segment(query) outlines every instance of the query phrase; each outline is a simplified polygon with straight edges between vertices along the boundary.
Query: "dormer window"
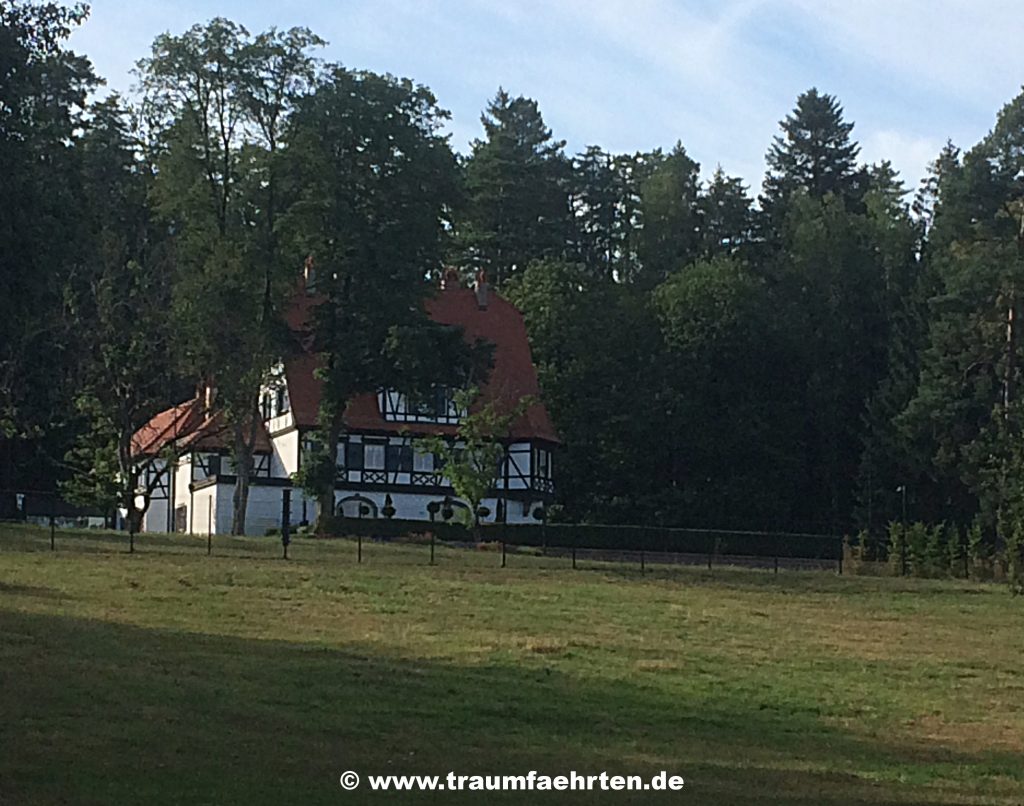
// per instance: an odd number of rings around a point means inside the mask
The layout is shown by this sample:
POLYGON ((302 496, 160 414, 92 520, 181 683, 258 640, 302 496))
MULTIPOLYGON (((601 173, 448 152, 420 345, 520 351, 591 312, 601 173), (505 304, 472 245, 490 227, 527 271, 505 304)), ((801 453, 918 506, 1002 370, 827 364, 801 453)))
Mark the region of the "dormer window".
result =
POLYGON ((457 425, 466 413, 459 409, 455 402, 452 390, 444 386, 434 386, 428 394, 422 397, 414 397, 392 390, 381 391, 378 395, 380 410, 385 420, 399 422, 422 422, 457 425))

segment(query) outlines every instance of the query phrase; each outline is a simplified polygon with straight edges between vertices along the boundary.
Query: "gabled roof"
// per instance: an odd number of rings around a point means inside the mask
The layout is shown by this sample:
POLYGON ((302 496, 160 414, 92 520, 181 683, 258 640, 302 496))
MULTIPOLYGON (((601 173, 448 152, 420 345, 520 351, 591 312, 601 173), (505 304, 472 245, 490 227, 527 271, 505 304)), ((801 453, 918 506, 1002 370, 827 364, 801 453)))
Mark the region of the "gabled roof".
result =
MULTIPOLYGON (((210 412, 206 410, 203 398, 197 397, 159 413, 132 436, 132 451, 134 456, 155 456, 169 446, 173 446, 178 450, 220 451, 233 449, 231 430, 221 411, 210 412)), ((272 453, 270 438, 262 422, 257 422, 254 453, 272 453)))
MULTIPOLYGON (((480 308, 474 289, 448 287, 425 301, 426 312, 437 323, 462 327, 467 341, 483 340, 494 345, 494 365, 476 405, 481 406, 495 401, 498 410, 511 411, 525 396, 536 400, 511 428, 511 437, 518 439, 540 439, 555 443, 560 442, 546 408, 540 400, 540 390, 522 315, 516 308, 493 291, 489 291, 487 308, 480 308)), ((305 351, 285 360, 285 373, 293 416, 300 427, 316 427, 322 384, 314 375, 318 357, 305 351)), ((388 421, 381 415, 376 394, 363 394, 349 402, 344 415, 344 423, 348 429, 388 433, 414 432, 419 433, 454 434, 458 429, 454 426, 388 421)), ((312 309, 318 302, 317 297, 301 294, 296 297, 288 316, 289 325, 299 334, 308 326, 312 309)))

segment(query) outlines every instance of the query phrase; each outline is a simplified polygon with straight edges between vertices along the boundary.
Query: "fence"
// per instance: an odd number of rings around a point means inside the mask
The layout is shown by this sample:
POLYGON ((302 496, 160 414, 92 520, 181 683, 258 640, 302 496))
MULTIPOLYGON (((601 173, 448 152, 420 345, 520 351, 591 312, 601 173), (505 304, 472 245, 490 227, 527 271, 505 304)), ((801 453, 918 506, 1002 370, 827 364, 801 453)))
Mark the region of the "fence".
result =
MULTIPOLYGON (((531 553, 568 559, 574 568, 581 559, 637 564, 642 571, 651 564, 700 565, 712 568, 718 565, 735 565, 773 569, 833 569, 843 573, 844 549, 842 537, 804 533, 698 529, 628 525, 568 524, 481 524, 479 535, 461 524, 387 519, 342 518, 335 522, 335 535, 355 538, 358 562, 363 560, 362 540, 414 541, 429 545, 429 563, 435 562, 435 547, 439 541, 450 546, 469 547, 481 542, 500 550, 502 567, 507 563, 508 553, 531 553)), ((15 519, 50 526, 51 548, 56 526, 102 525, 102 515, 68 504, 57 493, 0 491, 16 499, 15 519)), ((294 529, 290 528, 279 534, 285 558, 294 529)), ((212 538, 207 537, 207 553, 212 553, 212 538)))
MULTIPOLYGON (((801 533, 738 531, 637 526, 615 526, 588 524, 485 524, 480 527, 479 542, 499 545, 504 565, 506 552, 536 549, 549 556, 568 556, 575 567, 577 559, 585 557, 637 563, 644 569, 649 563, 703 565, 709 568, 724 564, 772 568, 834 568, 841 573, 844 555, 842 537, 801 533)), ((427 523, 418 521, 344 518, 336 522, 335 535, 357 538, 359 559, 362 554, 362 539, 392 540, 415 537, 431 544, 431 562, 436 539, 455 546, 477 543, 475 532, 460 525, 441 522, 427 523)))

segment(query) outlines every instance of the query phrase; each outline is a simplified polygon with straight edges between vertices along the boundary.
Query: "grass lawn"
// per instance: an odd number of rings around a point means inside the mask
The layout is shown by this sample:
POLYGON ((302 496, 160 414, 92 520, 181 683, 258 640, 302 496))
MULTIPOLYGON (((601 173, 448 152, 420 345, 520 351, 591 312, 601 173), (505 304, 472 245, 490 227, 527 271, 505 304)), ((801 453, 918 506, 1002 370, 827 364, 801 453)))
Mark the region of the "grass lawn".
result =
POLYGON ((438 548, 438 566, 427 566, 425 547, 364 544, 364 563, 356 566, 354 542, 295 540, 287 563, 274 539, 215 539, 214 557, 205 556, 205 539, 144 535, 131 556, 122 535, 60 531, 52 554, 46 530, 0 525, 0 804, 319 804, 415 802, 786 804, 1024 804, 1024 603, 1000 587, 961 582, 838 577, 832 573, 676 568, 640 575, 635 567, 592 564, 574 573, 565 560, 511 555, 505 570, 494 553, 438 548), (653 774, 663 769, 686 778, 684 791, 672 793, 371 793, 366 774, 587 773, 653 774), (337 776, 349 768, 364 776, 357 792, 342 791, 337 776))

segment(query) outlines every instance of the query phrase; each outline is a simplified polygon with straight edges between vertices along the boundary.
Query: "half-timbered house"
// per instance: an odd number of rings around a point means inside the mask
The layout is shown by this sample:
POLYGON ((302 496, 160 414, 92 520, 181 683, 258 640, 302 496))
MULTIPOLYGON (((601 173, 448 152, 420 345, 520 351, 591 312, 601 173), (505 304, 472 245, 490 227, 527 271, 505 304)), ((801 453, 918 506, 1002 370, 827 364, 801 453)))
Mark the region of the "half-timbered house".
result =
MULTIPOLYGON (((428 520, 430 503, 449 497, 459 503, 436 457, 421 449, 418 437, 442 435, 457 441, 458 424, 466 412, 458 410, 451 390, 439 385, 429 399, 412 401, 393 388, 351 399, 344 413, 344 432, 337 447, 336 512, 349 517, 380 517, 388 495, 399 519, 428 520)), ((480 282, 470 290, 450 281, 425 303, 428 314, 437 322, 461 327, 468 341, 484 340, 494 346, 492 370, 475 406, 489 404, 511 411, 524 397, 534 401, 512 425, 503 443, 505 450, 490 497, 483 502, 492 515, 511 523, 531 521, 537 507, 553 495, 552 456, 559 440, 541 397, 522 316, 514 306, 480 282)), ((205 390, 192 400, 161 413, 136 434, 135 447, 138 454, 172 453, 170 460, 154 463, 154 472, 164 474, 144 516, 144 530, 223 534, 230 530, 235 479, 229 439, 212 390, 205 390)), ((254 464, 247 514, 247 531, 257 535, 281 524, 283 497, 313 440, 321 394, 316 355, 300 351, 273 368, 261 395, 254 464)), ((318 298, 304 291, 297 295, 288 316, 290 326, 298 332, 307 327, 318 298)), ((317 503, 293 488, 289 508, 292 525, 314 521, 317 503)))

